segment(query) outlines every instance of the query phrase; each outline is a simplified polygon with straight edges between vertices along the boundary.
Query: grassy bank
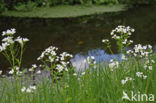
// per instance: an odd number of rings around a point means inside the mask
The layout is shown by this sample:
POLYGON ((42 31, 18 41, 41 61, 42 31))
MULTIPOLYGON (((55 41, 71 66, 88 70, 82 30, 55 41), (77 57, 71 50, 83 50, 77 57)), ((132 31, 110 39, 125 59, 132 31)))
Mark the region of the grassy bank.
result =
POLYGON ((117 5, 109 6, 97 5, 87 6, 77 5, 73 6, 67 5, 63 5, 59 6, 51 7, 35 8, 29 11, 7 11, 2 13, 1 15, 4 16, 22 17, 30 17, 47 18, 58 18, 75 17, 89 15, 102 13, 109 12, 115 12, 125 10, 126 6, 124 5, 117 5))
MULTIPOLYGON (((155 68, 151 73, 147 73, 148 76, 146 80, 141 77, 137 77, 136 75, 136 71, 142 71, 144 67, 143 66, 145 65, 140 63, 138 66, 139 61, 134 61, 134 59, 133 59, 126 61, 120 62, 120 66, 114 70, 112 71, 108 66, 104 67, 103 66, 99 66, 99 68, 95 68, 91 67, 87 70, 81 73, 75 73, 71 72, 65 73, 61 80, 58 81, 54 83, 51 83, 48 78, 43 78, 42 75, 40 81, 33 81, 38 83, 39 84, 35 86, 35 90, 28 91, 24 91, 24 87, 29 88, 30 84, 31 84, 33 88, 33 84, 29 80, 30 76, 28 77, 27 82, 26 79, 18 79, 18 82, 12 83, 11 84, 10 79, 5 78, 0 84, 0 102, 3 103, 134 103, 138 101, 138 98, 137 101, 131 101, 126 99, 122 99, 123 95, 123 92, 127 93, 130 99, 131 99, 131 93, 132 91, 137 95, 136 98, 139 96, 138 91, 140 94, 147 94, 148 97, 147 102, 145 96, 143 100, 141 99, 139 101, 143 103, 150 102, 149 98, 151 97, 150 94, 156 95, 156 87, 155 89, 156 81, 156 76, 154 75, 156 72, 155 68), (121 82, 127 78, 129 78, 125 84, 121 84, 123 83, 121 82), (20 84, 19 82, 20 80, 25 82, 26 83, 20 84), (133 77, 133 80, 129 79, 133 77)), ((156 67, 156 63, 152 66, 156 67)), ((71 67, 69 70, 72 69, 71 67)))
MULTIPOLYGON (((138 102, 144 103, 155 102, 156 100, 155 96, 156 96, 156 75, 156 59, 151 45, 143 45, 139 44, 135 45, 131 50, 125 50, 134 42, 129 38, 135 30, 128 26, 124 26, 120 25, 112 30, 111 33, 112 39, 114 39, 121 54, 121 57, 117 58, 111 58, 110 61, 105 61, 103 66, 102 60, 99 62, 92 56, 87 57, 83 60, 85 64, 84 68, 76 68, 70 64, 70 60, 73 56, 67 52, 59 53, 57 47, 50 46, 41 53, 41 55, 36 59, 41 62, 38 66, 34 64, 29 68, 21 69, 21 66, 24 49, 26 44, 29 40, 28 38, 16 37, 13 35, 16 34, 16 29, 10 29, 6 31, 3 31, 2 36, 3 36, 2 43, 0 47, 0 51, 7 59, 10 66, 9 70, 7 75, 4 75, 3 71, 0 71, 0 103, 134 103, 138 102)), ((111 48, 111 42, 107 39, 103 39, 102 41, 110 52, 114 54, 111 48)))

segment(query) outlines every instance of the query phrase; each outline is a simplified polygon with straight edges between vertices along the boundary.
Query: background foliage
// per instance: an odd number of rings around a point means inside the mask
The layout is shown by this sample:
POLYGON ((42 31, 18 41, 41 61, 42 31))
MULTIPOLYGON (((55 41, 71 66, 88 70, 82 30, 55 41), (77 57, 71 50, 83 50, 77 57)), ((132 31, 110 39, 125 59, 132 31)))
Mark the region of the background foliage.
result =
POLYGON ((35 7, 49 6, 62 5, 76 5, 74 4, 90 5, 95 4, 100 5, 104 4, 104 5, 121 4, 131 4, 133 5, 140 4, 138 5, 142 4, 140 5, 144 4, 142 5, 152 4, 156 3, 156 0, 0 0, 0 12, 2 12, 6 10, 21 10, 26 11, 30 10, 35 7))

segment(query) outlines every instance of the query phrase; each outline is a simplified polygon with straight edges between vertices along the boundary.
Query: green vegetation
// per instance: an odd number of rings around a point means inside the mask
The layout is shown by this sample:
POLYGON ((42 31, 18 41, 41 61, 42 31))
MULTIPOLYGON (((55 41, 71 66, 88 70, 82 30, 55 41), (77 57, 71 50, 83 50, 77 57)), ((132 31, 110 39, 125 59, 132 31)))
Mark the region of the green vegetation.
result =
POLYGON ((62 5, 49 8, 51 7, 35 8, 33 10, 27 11, 7 11, 2 13, 1 15, 6 16, 24 17, 31 17, 48 18, 57 18, 74 17, 87 15, 103 13, 108 12, 116 12, 118 11, 125 10, 125 5, 121 5, 107 6, 98 5, 86 6, 78 5, 72 6, 66 5, 62 5))
MULTIPOLYGON (((152 49, 152 45, 146 45, 144 46, 140 44, 134 46, 132 50, 126 50, 126 48, 134 42, 129 38, 135 30, 129 26, 125 27, 120 25, 111 32, 112 39, 116 42, 118 48, 122 55, 121 59, 112 58, 109 63, 108 61, 104 66, 102 62, 96 63, 94 56, 87 57, 84 61, 86 68, 82 71, 76 72, 75 68, 76 69, 80 69, 68 65, 70 64, 68 59, 73 56, 65 52, 61 54, 57 53, 58 48, 51 46, 41 53, 41 55, 36 59, 42 61, 42 63, 40 66, 32 65, 30 69, 21 70, 19 63, 21 64, 22 60, 19 62, 15 62, 16 60, 19 61, 18 57, 22 58, 22 55, 19 56, 15 55, 21 48, 14 45, 20 45, 24 47, 24 44, 29 41, 27 38, 22 38, 20 37, 14 38, 14 34, 16 33, 16 29, 11 29, 3 32, 2 35, 4 37, 2 41, 2 45, 0 47, 0 52, 7 58, 9 62, 11 67, 8 76, 1 76, 2 72, 0 70, 0 103, 115 103, 146 102, 152 102, 156 101, 155 94, 156 96, 156 76, 154 75, 156 72, 156 67, 155 56, 152 49), (8 56, 11 57, 10 54, 14 58, 8 58, 8 56), (50 74, 46 74, 49 70, 50 74), (42 75, 44 72, 46 75, 42 75)), ((107 38, 101 41, 104 42, 113 55, 111 48, 111 43, 107 38)))
MULTIPOLYGON (((101 8, 100 4, 101 5, 116 5, 120 4, 131 5, 144 4, 146 5, 151 4, 155 4, 156 2, 156 0, 120 0, 6 0, 1 0, 0 3, 0 13, 1 13, 5 12, 4 15, 11 16, 18 16, 22 17, 20 15, 28 17, 37 17, 35 16, 44 17, 57 17, 58 14, 58 16, 59 17, 68 17, 66 13, 63 13, 63 15, 64 16, 60 16, 59 14, 62 14, 62 12, 69 12, 71 13, 76 12, 73 10, 81 10, 82 13, 80 14, 78 11, 78 16, 83 15, 86 13, 86 15, 95 13, 95 12, 105 12, 105 10, 103 11, 105 8, 107 12, 107 7, 101 8), (27 16, 29 15, 33 15, 34 13, 34 11, 36 15, 32 16, 27 16), (67 6, 59 6, 61 5, 69 5, 67 6), (64 9, 68 11, 62 11, 62 9, 64 9), (92 12, 89 10, 87 9, 90 9, 93 11, 92 12), (79 8, 83 7, 83 10, 79 8), (92 6, 94 5, 99 5, 97 6, 92 6), (86 6, 91 6, 89 7, 84 7, 86 6), (12 10, 13 10, 11 13, 10 10, 12 10), (15 12, 15 11, 19 11, 20 12, 15 12), (52 16, 47 16, 47 15, 51 15, 52 16), (81 6, 77 6, 77 5, 81 5, 81 6), (8 11, 9 9, 9 12, 7 12, 5 11, 8 11), (52 15, 50 14, 54 14, 54 16, 52 15), (93 10, 91 9, 95 9, 96 10, 93 10), (68 10, 71 10, 71 12, 69 11, 68 10), (69 7, 72 6, 74 7, 69 7), (98 9, 103 9, 101 10, 98 9), (84 10, 85 12, 82 11, 84 10), (51 12, 53 13, 48 13, 51 12), (37 11, 37 15, 36 13, 37 11), (55 7, 56 6, 58 7, 55 7), (59 10, 56 10, 57 9, 59 10), (44 13, 41 13, 42 12, 44 13), (13 14, 14 13, 16 14, 13 14), (46 15, 43 15, 44 14, 46 15)), ((109 7, 110 11, 112 11, 111 7, 110 9, 109 7)), ((71 17, 71 14, 69 14, 69 17, 71 17)), ((73 16, 77 16, 75 13, 73 16)))
MULTIPOLYGON (((85 73, 75 74, 70 73, 64 74, 64 75, 61 80, 60 80, 55 83, 51 83, 48 79, 40 77, 42 81, 37 85, 35 90, 31 89, 32 91, 29 93, 27 88, 27 92, 21 92, 24 91, 24 87, 28 88, 29 86, 30 81, 26 81, 25 80, 26 84, 20 84, 19 82, 16 84, 10 83, 10 80, 6 78, 0 84, 1 91, 0 94, 0 102, 3 103, 134 103, 137 101, 131 102, 128 100, 122 100, 123 92, 123 91, 127 93, 130 98, 131 98, 131 91, 133 91, 135 95, 136 94, 137 94, 136 98, 139 96, 138 91, 141 94, 147 93, 148 99, 150 94, 152 94, 156 95, 156 87, 155 89, 156 81, 156 75, 155 77, 156 70, 154 69, 150 74, 148 79, 143 79, 136 76, 135 77, 136 70, 142 70, 143 68, 141 64, 138 65, 136 61, 136 63, 132 60, 128 60, 128 61, 121 63, 123 64, 114 71, 110 71, 109 67, 103 68, 105 67, 100 67, 97 69, 92 68, 94 67, 90 67, 89 70, 86 70, 85 73), (132 81, 128 81, 125 85, 120 84, 122 83, 120 82, 128 76, 134 76, 136 80, 132 81), (139 68, 135 67, 139 66, 139 68)), ((146 99, 147 98, 143 98, 143 103, 146 103, 146 99)), ((149 103, 149 98, 147 101, 149 103)))
POLYGON ((84 5, 99 4, 118 4, 118 0, 34 0, 36 1, 30 0, 21 1, 17 0, 9 0, 6 2, 5 0, 1 0, 3 1, 0 1, 0 9, 3 10, 5 8, 13 10, 14 9, 16 10, 17 8, 28 9, 35 7, 44 7, 48 6, 49 7, 57 5, 71 5, 80 4, 84 5))

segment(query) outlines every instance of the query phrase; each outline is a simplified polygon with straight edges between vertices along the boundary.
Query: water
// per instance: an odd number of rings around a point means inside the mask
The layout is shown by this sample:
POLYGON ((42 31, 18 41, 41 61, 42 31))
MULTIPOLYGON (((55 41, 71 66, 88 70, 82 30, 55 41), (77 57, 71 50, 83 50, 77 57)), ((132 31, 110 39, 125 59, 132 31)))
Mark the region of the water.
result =
MULTIPOLYGON (((7 29, 12 28, 16 28, 17 30, 17 35, 19 35, 23 37, 26 37, 30 39, 30 40, 29 44, 28 42, 26 48, 24 55, 23 62, 23 67, 28 67, 32 65, 30 64, 37 63, 38 63, 36 59, 41 53, 43 50, 52 45, 58 47, 60 50, 60 52, 65 51, 75 55, 73 59, 72 58, 73 65, 79 66, 83 59, 87 57, 88 55, 92 55, 96 56, 97 61, 100 60, 104 60, 102 61, 108 60, 113 57, 111 56, 120 57, 120 53, 118 53, 117 48, 114 42, 113 43, 113 52, 115 52, 115 55, 110 55, 108 51, 105 47, 101 41, 102 39, 111 38, 110 33, 112 29, 119 25, 124 25, 133 27, 136 30, 131 39, 135 41, 136 45, 137 43, 146 44, 150 44, 154 46, 156 45, 156 36, 155 32, 156 28, 156 6, 151 6, 149 7, 137 7, 126 11, 115 13, 108 13, 101 15, 88 16, 75 18, 50 19, 26 18, 1 17, 0 18, 0 32, 7 29), (78 65, 77 64, 73 63, 78 63, 78 65)), ((1 56, 0 57, 0 69, 5 70, 8 66, 8 62, 1 56)))

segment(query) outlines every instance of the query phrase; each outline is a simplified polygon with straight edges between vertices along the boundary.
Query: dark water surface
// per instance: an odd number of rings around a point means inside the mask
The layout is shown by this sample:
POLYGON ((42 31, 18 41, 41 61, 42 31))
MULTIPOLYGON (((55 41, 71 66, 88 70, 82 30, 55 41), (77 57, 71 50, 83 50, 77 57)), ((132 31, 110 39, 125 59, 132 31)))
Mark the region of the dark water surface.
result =
MULTIPOLYGON (((66 51, 75 55, 74 59, 72 59, 73 64, 78 61, 80 61, 88 55, 92 55, 96 56, 100 60, 108 60, 113 56, 120 56, 118 55, 110 55, 106 53, 108 53, 103 44, 101 41, 102 39, 111 38, 110 34, 111 30, 115 28, 116 26, 121 25, 131 26, 131 27, 135 28, 135 32, 132 37, 131 39, 135 41, 136 45, 137 43, 146 44, 150 44, 154 46, 156 45, 156 6, 151 6, 149 7, 138 7, 131 9, 127 11, 115 13, 108 13, 101 15, 97 15, 84 17, 72 18, 53 19, 23 18, 1 17, 0 18, 0 32, 7 29, 12 28, 16 28, 17 30, 17 36, 19 35, 23 37, 26 37, 30 39, 30 43, 27 43, 26 49, 24 54, 23 63, 22 65, 25 67, 29 67, 32 63, 37 63, 36 58, 40 55, 43 50, 52 45, 56 46, 60 49, 60 53, 62 51, 66 51)), ((4 69, 8 67, 7 66, 8 62, 0 55, 0 69, 4 69)), ((114 52, 118 54, 116 50, 118 49, 116 47, 114 43, 113 49, 114 52)))

